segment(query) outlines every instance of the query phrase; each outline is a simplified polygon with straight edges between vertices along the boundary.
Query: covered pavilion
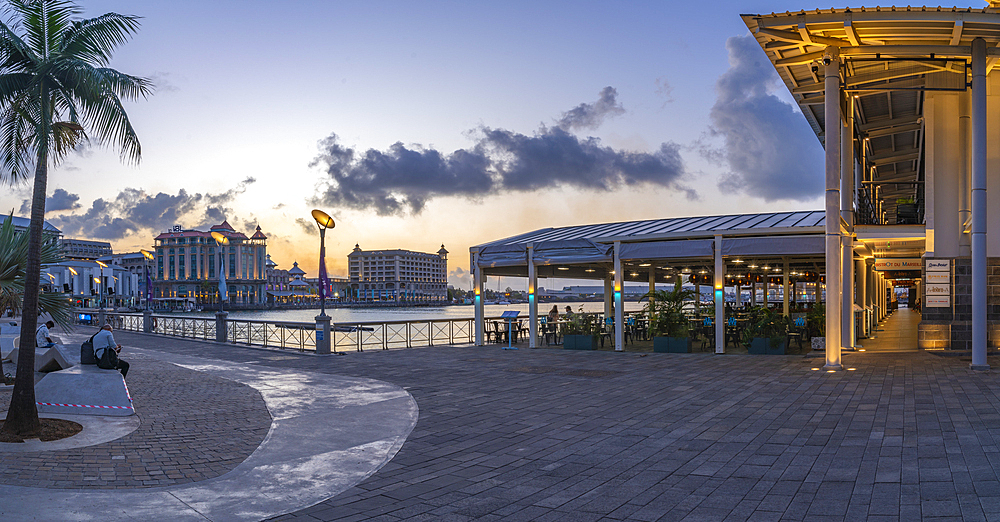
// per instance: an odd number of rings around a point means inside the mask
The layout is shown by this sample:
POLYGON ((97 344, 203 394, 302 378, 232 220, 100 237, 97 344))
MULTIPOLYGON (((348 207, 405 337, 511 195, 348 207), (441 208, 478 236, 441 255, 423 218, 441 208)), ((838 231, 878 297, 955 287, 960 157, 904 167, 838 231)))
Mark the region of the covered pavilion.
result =
MULTIPOLYGON (((714 317, 716 354, 724 352, 725 314, 724 289, 735 281, 729 276, 764 275, 766 280, 780 276, 783 312, 789 314, 790 285, 801 272, 823 270, 825 250, 825 214, 821 211, 784 212, 688 217, 548 228, 471 247, 475 295, 475 335, 477 344, 482 345, 484 334, 484 304, 481 297, 485 278, 490 275, 524 277, 528 279, 529 328, 529 346, 534 347, 538 337, 538 305, 535 292, 538 277, 550 277, 603 280, 605 287, 605 317, 614 317, 614 325, 624 325, 621 289, 625 281, 648 281, 652 291, 656 283, 686 283, 692 275, 702 274, 714 288, 714 317)), ((871 310, 875 320, 883 318, 887 310, 886 295, 887 281, 868 263, 858 272, 871 291, 861 292, 861 308, 871 310)), ((859 257, 871 259, 875 253, 867 244, 858 243, 859 257)), ((615 350, 623 350, 623 329, 617 326, 614 337, 615 350)))
POLYGON ((986 8, 882 7, 741 15, 826 149, 825 267, 827 283, 827 368, 840 368, 840 348, 851 348, 849 305, 855 292, 856 245, 861 242, 877 245, 876 256, 902 254, 920 260, 918 280, 923 311, 919 329, 919 346, 972 350, 972 369, 987 369, 986 350, 990 325, 1000 318, 1000 294, 992 288, 1000 282, 987 276, 988 266, 1000 265, 1000 213, 986 211, 1000 206, 1000 156, 988 154, 987 143, 1000 139, 1000 75, 994 70, 1000 56, 1000 2, 991 1, 986 8), (829 133, 828 122, 839 123, 829 133))
MULTIPOLYGON (((874 306, 885 299, 894 278, 914 280, 922 305, 918 342, 919 347, 972 350, 972 369, 987 369, 987 344, 1000 345, 1000 212, 986 211, 1000 206, 1000 156, 988 153, 987 143, 1000 141, 1000 75, 994 70, 1000 58, 1000 0, 983 8, 881 7, 741 15, 825 149, 825 210, 810 224, 724 224, 725 216, 676 219, 695 220, 671 229, 666 220, 581 226, 539 231, 471 248, 477 290, 486 274, 525 275, 532 293, 536 276, 559 269, 567 277, 602 277, 617 290, 622 282, 622 263, 637 259, 653 265, 693 259, 711 260, 716 290, 722 289, 729 256, 744 256, 736 245, 757 245, 759 255, 784 260, 783 266, 809 259, 826 273, 826 369, 841 369, 841 350, 855 347, 854 305, 866 306, 875 285, 874 306), (875 271, 896 265, 900 272, 875 271), (802 246, 787 237, 801 235, 802 246), (827 122, 840 123, 828 133, 827 122)), ((717 341, 722 339, 723 299, 716 293, 717 341)), ((477 301, 477 342, 482 342, 482 304, 477 301)), ((620 349, 622 332, 618 329, 615 346, 620 349)), ((655 278, 656 268, 645 274, 655 278)))

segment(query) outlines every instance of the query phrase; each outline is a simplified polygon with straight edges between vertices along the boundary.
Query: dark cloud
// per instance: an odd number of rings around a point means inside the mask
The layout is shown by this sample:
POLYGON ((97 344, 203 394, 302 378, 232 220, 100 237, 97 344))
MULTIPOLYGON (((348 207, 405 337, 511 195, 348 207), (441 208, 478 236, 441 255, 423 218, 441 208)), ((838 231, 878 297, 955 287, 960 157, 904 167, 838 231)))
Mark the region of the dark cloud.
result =
POLYGON ((304 219, 306 218, 296 218, 295 221, 302 229, 305 233, 312 235, 318 235, 318 227, 315 221, 304 219))
MULTIPOLYGON (((70 193, 63 189, 56 189, 51 196, 47 197, 45 207, 46 212, 51 212, 67 210, 75 210, 80 208, 79 199, 79 195, 70 193)), ((31 205, 31 201, 27 199, 22 201, 22 205, 19 210, 20 214, 25 215, 30 214, 31 205)))
POLYGON ((569 187, 601 191, 611 191, 626 186, 645 184, 677 189, 694 198, 695 192, 681 184, 684 168, 677 144, 666 143, 653 153, 616 150, 605 146, 596 138, 580 138, 569 133, 565 127, 582 127, 586 121, 595 122, 605 115, 615 113, 614 89, 606 87, 597 103, 578 107, 566 113, 558 126, 542 129, 530 136, 502 129, 481 128, 471 134, 476 142, 472 147, 447 154, 436 150, 396 143, 384 151, 372 149, 362 153, 341 144, 335 133, 319 143, 321 152, 310 165, 322 166, 329 176, 329 184, 311 201, 333 207, 374 210, 381 215, 398 215, 421 212, 427 202, 435 197, 458 196, 475 199, 503 191, 528 191, 558 187, 569 187))
POLYGON ((220 194, 190 194, 182 188, 176 195, 161 193, 150 195, 139 189, 125 188, 112 200, 98 199, 82 214, 68 214, 52 217, 48 220, 68 237, 87 237, 114 240, 120 239, 130 234, 146 230, 164 230, 176 224, 180 224, 192 216, 197 216, 198 226, 213 225, 222 222, 232 210, 224 206, 245 190, 246 185, 253 183, 253 178, 247 178, 235 188, 220 194))
POLYGON ((607 86, 600 93, 600 98, 594 103, 583 103, 563 114, 556 126, 568 131, 575 130, 592 130, 598 128, 607 117, 617 116, 625 113, 625 109, 617 100, 617 92, 615 88, 607 86))
POLYGON ((749 36, 728 38, 726 45, 729 53, 730 68, 716 81, 717 100, 710 113, 713 132, 724 139, 724 156, 730 170, 719 182, 720 190, 729 193, 744 193, 770 201, 782 199, 809 200, 822 195, 824 168, 823 150, 805 119, 790 105, 768 92, 779 85, 779 78, 755 39, 749 36))

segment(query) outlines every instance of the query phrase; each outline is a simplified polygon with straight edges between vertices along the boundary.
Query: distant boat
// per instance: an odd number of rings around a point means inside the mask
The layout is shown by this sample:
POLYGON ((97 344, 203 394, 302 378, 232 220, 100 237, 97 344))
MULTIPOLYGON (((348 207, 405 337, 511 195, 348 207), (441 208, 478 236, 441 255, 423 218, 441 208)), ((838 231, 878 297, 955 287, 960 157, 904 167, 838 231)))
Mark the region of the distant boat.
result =
POLYGON ((497 305, 508 305, 512 304, 510 301, 506 300, 501 300, 496 302, 497 305))

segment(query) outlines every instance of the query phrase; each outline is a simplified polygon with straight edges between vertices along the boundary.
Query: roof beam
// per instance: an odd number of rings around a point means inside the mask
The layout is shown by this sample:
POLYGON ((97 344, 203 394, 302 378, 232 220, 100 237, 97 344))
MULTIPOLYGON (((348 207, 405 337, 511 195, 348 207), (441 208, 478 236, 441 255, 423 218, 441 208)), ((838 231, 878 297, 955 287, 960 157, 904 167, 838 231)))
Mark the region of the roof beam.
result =
POLYGON ((960 19, 954 22, 951 40, 949 45, 955 46, 959 45, 962 37, 964 26, 964 20, 960 19))
POLYGON ((859 127, 862 132, 866 132, 873 129, 905 125, 914 123, 918 123, 921 118, 918 114, 914 116, 909 116, 885 120, 875 121, 862 125, 859 127))
POLYGON ((849 42, 840 39, 820 36, 808 34, 807 30, 808 40, 804 39, 801 33, 767 28, 758 28, 757 33, 766 35, 772 38, 789 42, 810 45, 833 46, 841 47, 849 45, 849 42))
POLYGON ((825 51, 816 51, 779 59, 774 61, 775 66, 784 66, 799 65, 808 63, 822 59, 825 51))
POLYGON ((912 132, 920 130, 923 125, 919 123, 914 123, 912 124, 881 128, 874 128, 866 132, 867 137, 874 138, 893 134, 897 134, 907 132, 912 132))
POLYGON ((917 160, 920 154, 918 150, 913 152, 901 153, 892 153, 884 155, 879 155, 869 158, 871 162, 876 165, 884 165, 917 160))
POLYGON ((847 14, 844 21, 844 29, 847 36, 852 46, 859 46, 864 45, 860 37, 855 29, 852 24, 852 19, 851 14, 847 14))

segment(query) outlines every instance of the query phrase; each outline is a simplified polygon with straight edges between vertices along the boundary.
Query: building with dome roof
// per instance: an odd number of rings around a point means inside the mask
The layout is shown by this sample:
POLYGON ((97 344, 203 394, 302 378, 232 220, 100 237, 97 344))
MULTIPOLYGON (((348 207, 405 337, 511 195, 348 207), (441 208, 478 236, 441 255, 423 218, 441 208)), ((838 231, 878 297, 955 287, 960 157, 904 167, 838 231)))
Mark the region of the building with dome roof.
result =
POLYGON ((267 237, 258 225, 251 238, 235 230, 226 220, 208 230, 184 229, 177 225, 155 237, 155 251, 153 291, 154 300, 170 300, 185 299, 197 305, 218 303, 218 267, 225 267, 229 300, 232 305, 260 306, 266 302, 267 281, 265 273, 267 256, 266 249, 267 237), (228 244, 220 247, 212 236, 212 232, 218 232, 228 239, 228 244))

